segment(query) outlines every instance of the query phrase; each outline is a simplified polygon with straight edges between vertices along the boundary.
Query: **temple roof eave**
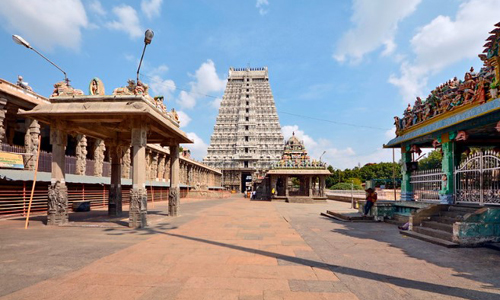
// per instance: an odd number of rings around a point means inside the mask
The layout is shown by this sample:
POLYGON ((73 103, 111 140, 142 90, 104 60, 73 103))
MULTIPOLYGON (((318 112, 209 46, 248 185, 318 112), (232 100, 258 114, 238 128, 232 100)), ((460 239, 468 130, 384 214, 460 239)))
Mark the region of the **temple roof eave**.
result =
MULTIPOLYGON (((127 133, 131 128, 117 127, 121 123, 129 123, 133 120, 149 123, 151 127, 150 134, 148 137, 148 142, 155 143, 167 144, 170 139, 178 143, 194 143, 187 136, 172 120, 165 116, 146 99, 142 96, 78 96, 76 97, 57 97, 51 98, 51 103, 38 105, 30 111, 18 113, 21 115, 34 118, 42 122, 49 123, 59 120, 78 125, 72 128, 73 130, 93 137, 105 139, 117 137, 114 133, 120 132, 127 133)), ((122 137, 127 141, 131 138, 125 133, 122 137)))

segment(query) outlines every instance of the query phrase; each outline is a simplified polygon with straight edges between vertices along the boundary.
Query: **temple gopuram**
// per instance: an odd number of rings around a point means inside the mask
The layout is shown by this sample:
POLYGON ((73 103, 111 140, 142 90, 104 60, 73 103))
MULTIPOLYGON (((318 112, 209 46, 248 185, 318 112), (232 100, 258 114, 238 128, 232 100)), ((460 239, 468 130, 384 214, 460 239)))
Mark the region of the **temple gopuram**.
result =
POLYGON ((271 169, 266 173, 265 177, 258 181, 259 185, 256 185, 256 198, 262 200, 279 200, 289 202, 311 203, 315 200, 326 200, 324 191, 325 187, 325 178, 331 174, 324 163, 314 160, 311 161, 303 142, 298 139, 293 132, 292 137, 286 142, 282 156, 280 160, 271 166, 271 169))
POLYGON ((472 245, 493 241, 500 241, 500 174, 500 99, 498 93, 500 74, 499 44, 500 40, 500 23, 497 23, 486 40, 483 53, 478 55, 484 65, 477 71, 472 68, 461 78, 456 77, 438 86, 423 100, 418 96, 413 106, 409 104, 401 117, 395 117, 396 136, 383 147, 400 149, 402 157, 402 181, 401 202, 394 204, 392 211, 393 217, 408 221, 411 229, 404 234, 427 240, 437 239, 447 246, 472 245), (423 148, 435 149, 442 153, 442 168, 433 170, 418 171, 418 162, 423 148))

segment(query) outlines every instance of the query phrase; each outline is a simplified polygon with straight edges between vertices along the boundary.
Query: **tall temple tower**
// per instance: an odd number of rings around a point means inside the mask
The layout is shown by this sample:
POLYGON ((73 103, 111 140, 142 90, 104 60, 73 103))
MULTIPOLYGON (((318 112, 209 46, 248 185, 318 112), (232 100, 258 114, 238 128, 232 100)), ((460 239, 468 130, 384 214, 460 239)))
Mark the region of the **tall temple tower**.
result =
POLYGON ((264 68, 230 68, 228 80, 224 95, 222 100, 207 155, 203 160, 205 164, 221 169, 223 173, 223 186, 235 190, 244 191, 251 181, 261 175, 270 168, 272 164, 280 159, 284 148, 284 140, 269 82, 268 69, 264 68))

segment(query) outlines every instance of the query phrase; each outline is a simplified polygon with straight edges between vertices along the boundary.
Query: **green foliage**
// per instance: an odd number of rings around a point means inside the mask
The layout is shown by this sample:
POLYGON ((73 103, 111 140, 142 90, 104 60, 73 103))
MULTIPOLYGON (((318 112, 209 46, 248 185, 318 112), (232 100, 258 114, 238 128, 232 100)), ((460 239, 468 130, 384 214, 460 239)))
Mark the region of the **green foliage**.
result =
POLYGON ((349 178, 344 182, 348 183, 352 183, 350 182, 354 183, 354 185, 362 186, 362 182, 361 179, 357 178, 349 178))
POLYGON ((350 183, 352 179, 357 180, 354 182, 360 184, 368 180, 375 179, 392 179, 394 170, 396 179, 401 179, 401 166, 397 163, 385 163, 372 164, 366 165, 361 168, 356 167, 352 169, 344 169, 346 170, 334 169, 331 165, 328 168, 332 174, 326 179, 326 183, 327 187, 331 187, 339 183, 350 183))
MULTIPOLYGON (((332 190, 351 190, 351 183, 338 183, 329 188, 332 190)), ((363 190, 363 187, 360 185, 356 185, 356 184, 352 186, 354 190, 363 190)))
POLYGON ((439 150, 435 150, 431 152, 424 158, 419 160, 418 164, 419 170, 442 169, 441 168, 442 164, 442 156, 440 151, 439 150))

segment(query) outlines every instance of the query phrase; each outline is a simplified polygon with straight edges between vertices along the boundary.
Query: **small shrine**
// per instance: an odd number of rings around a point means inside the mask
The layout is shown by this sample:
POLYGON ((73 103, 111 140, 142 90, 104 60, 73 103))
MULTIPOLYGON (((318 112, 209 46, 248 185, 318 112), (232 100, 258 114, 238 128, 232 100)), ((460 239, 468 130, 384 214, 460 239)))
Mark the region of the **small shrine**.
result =
POLYGON ((109 150, 112 163, 108 213, 112 216, 118 216, 122 214, 121 164, 125 154, 132 148, 132 187, 130 194, 129 227, 138 228, 147 226, 146 153, 146 144, 157 144, 170 149, 169 215, 176 216, 180 208, 179 171, 179 143, 193 143, 179 127, 179 118, 174 109, 168 111, 161 96, 153 98, 148 94, 149 86, 139 81, 129 80, 127 86, 114 89, 112 95, 105 95, 104 85, 99 78, 93 78, 89 84, 89 95, 85 95, 83 91, 71 87, 68 80, 56 83, 49 103, 39 104, 31 110, 19 114, 49 125, 51 129, 50 140, 52 147, 52 166, 51 183, 48 190, 48 225, 63 225, 68 223, 68 191, 65 178, 65 151, 68 135, 83 135, 104 141, 109 150))
POLYGON ((489 34, 486 40, 483 53, 478 55, 483 64, 478 71, 471 68, 460 78, 456 77, 438 86, 423 100, 419 97, 405 109, 401 117, 394 117, 397 137, 388 142, 383 148, 397 148, 401 150, 402 160, 402 177, 401 200, 406 203, 422 204, 414 207, 427 207, 427 210, 415 211, 410 219, 410 229, 425 235, 427 223, 423 221, 433 218, 439 221, 439 216, 444 210, 449 216, 458 215, 452 227, 441 226, 449 231, 440 234, 449 241, 460 244, 472 244, 488 241, 500 241, 500 184, 500 99, 498 93, 500 74, 500 21, 489 34), (441 168, 430 170, 418 170, 418 161, 424 148, 435 149, 442 154, 441 168), (461 213, 466 211, 471 214, 461 213))
POLYGON ((325 187, 325 178, 331 174, 326 167, 326 163, 314 160, 311 161, 303 142, 298 139, 294 133, 285 144, 284 150, 281 159, 273 165, 261 181, 260 185, 256 186, 257 192, 257 198, 264 200, 283 200, 289 202, 312 202, 312 200, 325 200, 326 198, 324 191, 325 187))

